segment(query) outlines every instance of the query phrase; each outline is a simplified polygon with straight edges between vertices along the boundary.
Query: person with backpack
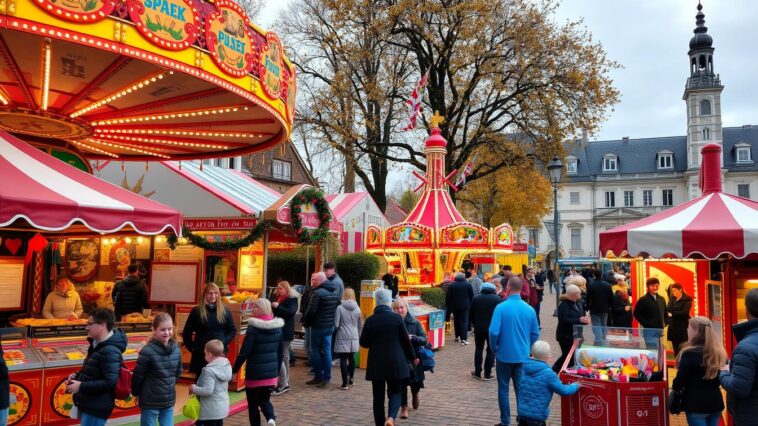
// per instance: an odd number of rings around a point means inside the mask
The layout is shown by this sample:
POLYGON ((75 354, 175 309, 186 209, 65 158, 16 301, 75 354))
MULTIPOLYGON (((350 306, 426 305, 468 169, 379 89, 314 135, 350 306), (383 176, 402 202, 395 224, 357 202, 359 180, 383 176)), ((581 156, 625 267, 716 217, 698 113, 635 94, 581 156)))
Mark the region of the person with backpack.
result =
POLYGON ((105 425, 115 406, 115 389, 119 380, 120 370, 123 360, 122 355, 127 346, 127 338, 123 331, 114 327, 115 321, 113 311, 105 308, 95 308, 89 314, 88 321, 86 327, 88 340, 90 344, 80 372, 72 373, 68 376, 66 390, 73 395, 73 401, 78 410, 82 426, 101 426, 105 425))
MULTIPOLYGON (((410 364, 410 377, 403 384, 401 394, 401 406, 399 415, 402 420, 408 418, 408 387, 411 387, 412 401, 412 406, 414 410, 418 409, 420 403, 419 392, 424 386, 425 375, 423 366, 420 362, 415 364, 410 364)), ((407 302, 404 298, 397 298, 392 305, 393 310, 402 317, 409 336, 409 339, 415 353, 418 354, 418 349, 428 343, 427 336, 420 322, 409 313, 409 306, 407 302)))
POLYGON ((162 426, 173 426, 174 408, 176 400, 176 383, 183 370, 180 350, 174 338, 174 325, 171 317, 168 313, 162 312, 156 315, 152 323, 152 335, 149 343, 140 350, 132 378, 131 394, 139 398, 139 406, 141 410, 140 421, 140 426, 154 426, 158 423, 162 426))

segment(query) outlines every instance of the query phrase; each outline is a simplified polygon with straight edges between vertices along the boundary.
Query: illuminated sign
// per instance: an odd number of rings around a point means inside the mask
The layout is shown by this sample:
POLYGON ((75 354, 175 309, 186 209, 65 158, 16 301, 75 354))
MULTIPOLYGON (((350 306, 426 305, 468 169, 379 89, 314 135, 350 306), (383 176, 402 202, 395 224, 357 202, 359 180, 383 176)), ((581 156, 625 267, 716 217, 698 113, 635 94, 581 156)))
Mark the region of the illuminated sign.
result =
POLYGON ((74 22, 83 23, 100 21, 108 16, 114 8, 115 4, 115 0, 34 0, 34 3, 51 15, 70 22, 74 22))
POLYGON ((259 59, 259 73, 262 87, 269 98, 274 99, 278 99, 283 77, 283 64, 282 57, 283 55, 281 43, 275 33, 270 32, 266 34, 266 46, 261 51, 259 59))
POLYGON ((156 45, 171 50, 181 50, 186 48, 194 42, 198 35, 198 10, 187 0, 128 0, 128 11, 139 32, 156 45))
POLYGON ((220 0, 216 2, 218 10, 209 17, 206 22, 206 41, 213 60, 220 69, 227 74, 234 77, 242 77, 251 71, 253 64, 253 43, 249 28, 249 19, 238 5, 228 0, 220 0))

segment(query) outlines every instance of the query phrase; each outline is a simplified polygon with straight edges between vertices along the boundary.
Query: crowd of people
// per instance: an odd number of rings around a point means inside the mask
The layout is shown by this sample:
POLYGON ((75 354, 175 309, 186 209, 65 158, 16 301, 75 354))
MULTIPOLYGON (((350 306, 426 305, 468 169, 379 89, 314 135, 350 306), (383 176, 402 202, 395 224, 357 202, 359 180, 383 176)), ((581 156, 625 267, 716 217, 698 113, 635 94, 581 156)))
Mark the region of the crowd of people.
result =
MULTIPOLYGON (((606 342, 608 326, 629 327, 634 317, 641 326, 644 345, 657 349, 664 326, 668 326, 667 338, 675 351, 677 372, 671 389, 682 397, 682 409, 690 425, 718 425, 725 407, 720 390, 726 390, 727 406, 736 425, 754 424, 758 414, 758 289, 749 290, 744 301, 748 321, 732 326, 737 343, 730 361, 711 320, 701 316, 690 317, 692 299, 677 282, 670 285, 666 299, 658 293, 660 282, 654 277, 646 281, 647 292, 633 305, 624 274, 616 272, 604 276, 597 270, 590 271, 590 284, 582 274, 569 271, 559 285, 540 269, 527 268, 517 275, 506 265, 494 276, 477 277, 476 271, 456 273, 446 284, 446 314, 453 319, 456 341, 462 346, 468 345, 468 331, 474 331, 474 368, 470 375, 477 380, 496 380, 501 425, 510 425, 510 386, 515 392, 518 426, 543 426, 551 413, 549 407, 553 394, 571 395, 579 391, 581 383, 563 384, 556 373, 573 362, 567 356, 579 329, 591 327, 595 346, 606 342), (552 364, 550 344, 540 339, 539 306, 545 286, 563 292, 557 311, 558 321, 555 336, 562 355, 552 364)), ((197 425, 221 425, 229 413, 228 382, 244 367, 249 424, 277 425, 271 397, 289 391, 290 352, 298 309, 306 336, 306 348, 313 378, 304 385, 330 388, 333 357, 339 359, 342 391, 355 386, 355 353, 362 347, 369 349, 365 377, 372 385, 374 424, 388 426, 410 416, 410 408, 419 410, 426 372, 421 359, 428 344, 424 328, 410 312, 408 302, 396 292, 397 278, 391 271, 383 277, 385 287, 374 291, 375 309, 369 318, 362 317, 353 288, 346 288, 332 263, 326 262, 321 272, 314 273, 302 296, 285 281, 280 281, 270 299, 254 300, 243 343, 232 366, 227 357, 229 344, 237 332, 229 311, 220 300, 220 289, 211 282, 204 287, 199 305, 192 309, 183 331, 183 344, 191 353, 190 371, 198 377, 188 391, 198 399, 200 407, 197 425)), ((90 345, 81 370, 68 376, 66 390, 73 394, 74 412, 84 426, 104 426, 114 409, 114 395, 128 338, 115 325, 116 317, 111 309, 97 308, 89 312, 86 329, 90 345)), ((172 425, 177 397, 176 386, 183 369, 179 346, 174 337, 174 319, 167 313, 157 313, 152 323, 152 338, 140 352, 132 375, 131 394, 138 398, 141 425, 172 425)), ((0 363, 0 425, 8 414, 8 371, 4 363, 0 363)), ((141 288, 138 281, 130 286, 135 294, 119 300, 126 309, 141 309, 141 288)), ((78 316, 75 303, 52 300, 50 310, 78 316)), ((55 298, 72 297, 67 280, 58 280, 55 298)))

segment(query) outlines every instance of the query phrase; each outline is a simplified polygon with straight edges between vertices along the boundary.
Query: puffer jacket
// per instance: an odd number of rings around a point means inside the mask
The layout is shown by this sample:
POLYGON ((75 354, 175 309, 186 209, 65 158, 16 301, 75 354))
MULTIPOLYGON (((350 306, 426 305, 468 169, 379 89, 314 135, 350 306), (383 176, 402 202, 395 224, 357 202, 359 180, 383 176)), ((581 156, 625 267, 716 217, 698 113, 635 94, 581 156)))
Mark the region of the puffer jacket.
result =
POLYGON ((273 308, 273 315, 284 320, 284 326, 282 330, 282 341, 292 341, 294 338, 294 320, 298 307, 298 292, 294 289, 291 288, 289 296, 286 300, 282 302, 275 308, 273 308))
POLYGON ((341 305, 337 308, 335 316, 335 327, 336 332, 335 336, 334 353, 351 353, 358 352, 360 332, 362 328, 362 323, 360 310, 356 301, 350 299, 343 300, 341 305))
POLYGON ((690 313, 693 301, 691 297, 684 292, 677 301, 673 297, 668 300, 666 311, 672 315, 668 317, 670 322, 667 331, 667 339, 673 343, 682 343, 688 341, 687 329, 689 325, 690 313))
POLYGON ((233 367, 233 373, 237 373, 246 360, 245 380, 264 380, 278 377, 279 369, 278 356, 284 322, 281 318, 274 317, 270 319, 252 317, 249 320, 244 342, 233 367))
MULTIPOLYGON (((408 312, 404 319, 404 323, 409 335, 412 336, 410 341, 415 353, 417 353, 418 347, 427 345, 428 341, 427 335, 420 322, 408 312)), ((417 384, 424 388, 423 383, 425 379, 425 375, 422 364, 414 365, 411 362, 410 367, 410 383, 417 384)))
POLYGON ((758 374, 758 319, 753 319, 732 326, 733 335, 739 344, 733 350, 729 372, 721 371, 719 378, 721 385, 727 392, 727 407, 734 419, 735 425, 756 425, 758 421, 758 374))
POLYGON ((497 295, 495 290, 488 287, 484 287, 479 295, 475 296, 472 302, 471 308, 469 312, 470 317, 470 321, 476 333, 482 333, 487 334, 496 307, 502 301, 501 297, 497 295))
POLYGON ((306 327, 310 327, 318 329, 334 327, 334 322, 336 310, 340 302, 337 288, 335 283, 327 280, 312 292, 310 302, 304 318, 303 325, 306 327))
POLYGON ((72 314, 79 318, 83 312, 80 296, 75 290, 68 290, 64 296, 55 290, 46 297, 42 312, 43 317, 48 319, 59 318, 66 318, 72 314))
POLYGON ((563 384, 557 375, 547 363, 529 357, 522 365, 522 371, 520 385, 520 394, 517 403, 518 416, 542 422, 546 421, 550 413, 549 405, 554 393, 564 396, 574 395, 579 389, 578 383, 573 383, 569 385, 563 384))
POLYGON ((229 412, 229 404, 228 383, 232 377, 232 368, 227 358, 223 357, 219 357, 208 364, 204 367, 201 374, 198 379, 197 384, 192 385, 192 392, 197 396, 200 403, 200 411, 198 420, 220 420, 226 418, 229 412))
POLYGON ((176 401, 176 382, 182 371, 182 363, 180 351, 177 343, 172 340, 167 346, 155 339, 151 339, 146 346, 141 349, 132 375, 132 394, 139 397, 139 406, 143 409, 159 409, 173 407, 176 401))
POLYGON ((98 418, 109 418, 114 408, 114 392, 115 386, 118 381, 119 372, 122 361, 122 354, 127 346, 127 338, 124 332, 114 327, 113 333, 109 338, 93 347, 93 340, 88 338, 90 345, 81 370, 77 373, 76 378, 81 384, 78 392, 73 395, 74 403, 81 413, 85 413, 98 418))
POLYGON ((471 302, 474 296, 472 287, 465 278, 456 278, 447 290, 446 299, 446 320, 449 320, 450 314, 456 311, 469 310, 471 302))
POLYGON ((9 407, 9 373, 6 362, 3 357, 3 353, 2 344, 0 338, 0 410, 5 409, 9 407))
POLYGON ((114 303, 114 312, 116 321, 120 321, 121 317, 130 313, 137 312, 141 313, 143 309, 149 308, 148 299, 148 290, 146 285, 138 276, 129 275, 123 280, 116 283, 112 292, 112 296, 114 303))
POLYGON ((343 281, 339 275, 336 271, 332 277, 328 277, 327 280, 328 281, 335 285, 336 290, 337 288, 338 296, 338 304, 341 302, 343 294, 344 294, 345 286, 343 281))

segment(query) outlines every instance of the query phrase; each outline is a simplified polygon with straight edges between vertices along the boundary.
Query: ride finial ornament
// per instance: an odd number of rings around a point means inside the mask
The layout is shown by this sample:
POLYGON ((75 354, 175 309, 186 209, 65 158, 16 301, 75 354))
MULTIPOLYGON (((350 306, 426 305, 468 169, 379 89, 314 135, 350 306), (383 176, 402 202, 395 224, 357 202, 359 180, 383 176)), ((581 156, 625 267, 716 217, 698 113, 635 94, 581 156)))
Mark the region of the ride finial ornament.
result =
POLYGON ((440 124, 444 123, 445 119, 443 116, 439 115, 439 111, 435 110, 434 115, 431 117, 430 122, 430 127, 433 128, 439 128, 440 124))

